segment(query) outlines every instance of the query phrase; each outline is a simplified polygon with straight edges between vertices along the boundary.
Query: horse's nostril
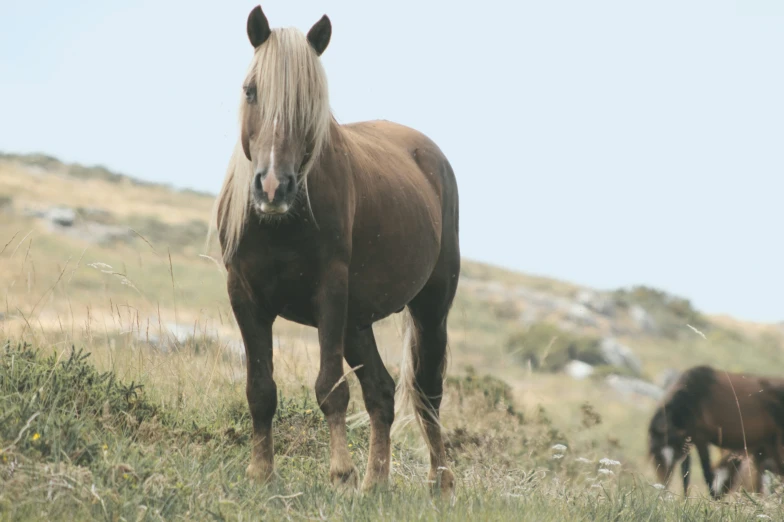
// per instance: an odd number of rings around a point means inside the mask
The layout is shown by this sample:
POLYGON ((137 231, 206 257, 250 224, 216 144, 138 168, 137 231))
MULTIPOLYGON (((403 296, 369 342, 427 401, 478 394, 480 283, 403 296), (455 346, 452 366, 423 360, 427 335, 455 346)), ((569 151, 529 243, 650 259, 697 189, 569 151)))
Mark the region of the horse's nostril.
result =
POLYGON ((253 183, 254 190, 258 192, 262 191, 262 177, 261 173, 256 173, 253 183))

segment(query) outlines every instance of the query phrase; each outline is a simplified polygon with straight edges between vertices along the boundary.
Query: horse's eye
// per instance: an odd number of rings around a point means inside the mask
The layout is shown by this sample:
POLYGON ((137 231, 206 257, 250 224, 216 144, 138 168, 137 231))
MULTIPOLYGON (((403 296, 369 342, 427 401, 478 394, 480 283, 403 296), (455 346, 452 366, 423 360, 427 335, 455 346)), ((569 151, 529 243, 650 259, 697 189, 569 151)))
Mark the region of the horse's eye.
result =
POLYGON ((256 103, 257 99, 257 91, 255 86, 247 86, 246 88, 245 86, 245 91, 246 99, 247 103, 252 104, 256 103))

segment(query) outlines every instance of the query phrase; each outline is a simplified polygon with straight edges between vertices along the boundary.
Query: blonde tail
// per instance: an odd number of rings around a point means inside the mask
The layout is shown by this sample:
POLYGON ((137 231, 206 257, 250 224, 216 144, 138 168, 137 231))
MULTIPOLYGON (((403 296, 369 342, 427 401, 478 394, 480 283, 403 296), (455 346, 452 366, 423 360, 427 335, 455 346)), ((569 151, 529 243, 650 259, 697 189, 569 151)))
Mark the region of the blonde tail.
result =
POLYGON ((405 325, 403 355, 395 397, 395 422, 392 429, 392 436, 415 419, 420 428, 421 433, 425 442, 432 454, 434 449, 431 445, 430 439, 425 428, 425 421, 443 428, 439 419, 434 416, 428 400, 416 383, 415 370, 419 349, 416 345, 416 330, 410 313, 406 309, 404 319, 405 325), (409 406, 414 412, 404 413, 409 406))

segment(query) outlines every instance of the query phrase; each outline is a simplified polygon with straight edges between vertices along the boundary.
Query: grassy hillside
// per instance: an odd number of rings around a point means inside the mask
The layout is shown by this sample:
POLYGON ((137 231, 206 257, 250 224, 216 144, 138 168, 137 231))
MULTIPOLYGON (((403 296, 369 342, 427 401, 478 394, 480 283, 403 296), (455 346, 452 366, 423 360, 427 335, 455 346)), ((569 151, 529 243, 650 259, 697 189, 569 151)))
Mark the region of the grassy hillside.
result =
MULTIPOLYGON (((6 297, 0 305, 0 328, 9 345, 2 349, 0 369, 0 515, 24 518, 77 516, 113 519, 244 518, 260 512, 279 517, 374 518, 376 513, 393 518, 455 518, 557 520, 580 518, 702 519, 707 513, 721 520, 753 520, 759 513, 782 518, 770 501, 734 497, 730 508, 704 500, 705 488, 698 470, 691 500, 653 488, 653 472, 645 457, 645 427, 667 372, 706 362, 728 370, 784 374, 782 328, 704 316, 687 301, 646 287, 599 292, 565 282, 512 272, 466 260, 450 325, 449 389, 444 405, 444 421, 461 488, 454 507, 431 505, 424 494, 425 459, 419 434, 407 428, 396 442, 393 491, 376 498, 336 498, 326 486, 325 427, 312 390, 318 359, 316 331, 280 320, 275 325, 275 367, 282 409, 276 424, 279 482, 270 489, 253 487, 244 481, 249 424, 244 396, 245 375, 242 348, 225 293, 225 276, 216 251, 204 247, 213 196, 136 181, 103 168, 66 165, 48 156, 0 156, 0 284, 6 297), (580 380, 567 375, 574 365, 590 365, 592 375, 580 380), (84 361, 71 353, 72 345, 92 354, 84 361), (93 390, 78 380, 96 374, 93 390), (603 473, 605 457, 620 464, 603 473), (27 341, 36 350, 16 346, 27 341)), ((382 356, 394 375, 401 356, 400 319, 394 316, 374 326, 382 356)), ((364 471, 366 433, 359 427, 350 433, 359 470, 364 471)), ((358 384, 351 378, 353 410, 363 409, 358 384)))

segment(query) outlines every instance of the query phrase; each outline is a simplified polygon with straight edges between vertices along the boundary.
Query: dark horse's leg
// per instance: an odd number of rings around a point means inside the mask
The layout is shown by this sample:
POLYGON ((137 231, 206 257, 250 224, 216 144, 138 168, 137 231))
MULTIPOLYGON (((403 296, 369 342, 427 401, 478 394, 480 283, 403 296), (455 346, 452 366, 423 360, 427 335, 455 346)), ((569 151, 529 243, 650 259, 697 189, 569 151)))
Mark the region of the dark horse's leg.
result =
POLYGON ((454 486, 454 475, 448 468, 440 421, 440 405, 442 400, 443 384, 446 368, 447 330, 447 317, 456 291, 457 277, 452 277, 452 273, 456 274, 459 270, 459 260, 452 264, 452 270, 436 269, 437 276, 433 278, 408 306, 411 317, 411 330, 408 335, 413 365, 415 387, 418 397, 414 402, 415 408, 430 454, 430 470, 428 478, 434 488, 444 494, 452 493, 454 486))
POLYGON ((355 372, 361 385, 366 409, 369 416, 371 430, 369 453, 365 477, 363 481, 362 490, 368 490, 378 484, 384 484, 388 479, 390 469, 391 451, 390 431, 394 418, 394 405, 395 383, 386 368, 379 354, 372 328, 360 330, 349 328, 346 333, 345 354, 346 361, 353 368, 363 365, 355 372))
POLYGON ((764 453, 758 450, 753 453, 753 460, 756 471, 753 482, 754 493, 760 494, 764 493, 764 482, 763 482, 765 470, 769 468, 769 462, 765 457, 764 453))
POLYGON ((245 348, 247 373, 246 393, 253 426, 251 459, 246 471, 248 477, 264 482, 271 478, 274 468, 273 462, 274 458, 272 431, 272 421, 277 407, 277 389, 273 377, 272 340, 272 326, 274 319, 264 312, 247 293, 246 288, 233 270, 229 270, 227 281, 228 292, 232 309, 239 327, 245 348))
POLYGON ((691 455, 689 451, 681 463, 681 471, 683 486, 684 496, 688 495, 688 491, 690 480, 690 473, 691 455))
POLYGON ((713 498, 718 498, 720 492, 715 491, 713 482, 714 476, 707 444, 701 441, 695 443, 701 463, 704 478, 709 488, 710 493, 713 498))
POLYGON ((330 436, 330 481, 336 486, 354 488, 358 486, 358 474, 348 450, 346 431, 346 415, 349 399, 349 388, 345 378, 343 365, 347 318, 348 288, 348 263, 333 261, 322 271, 315 301, 316 309, 316 318, 320 348, 320 366, 315 385, 316 398, 329 426, 330 436))

